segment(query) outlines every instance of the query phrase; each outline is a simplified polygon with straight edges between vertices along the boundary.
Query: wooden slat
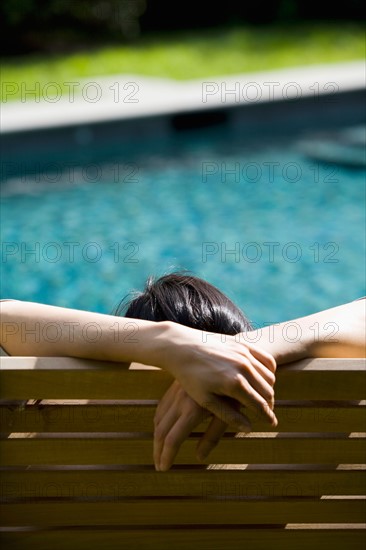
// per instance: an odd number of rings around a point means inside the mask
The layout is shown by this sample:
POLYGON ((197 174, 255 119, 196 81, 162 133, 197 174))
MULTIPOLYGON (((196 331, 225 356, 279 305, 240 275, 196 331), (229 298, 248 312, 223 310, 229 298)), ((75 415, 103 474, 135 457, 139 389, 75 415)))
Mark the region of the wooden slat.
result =
POLYGON ((215 525, 219 523, 227 525, 258 524, 313 523, 345 522, 352 523, 364 522, 366 515, 366 501, 360 498, 323 500, 304 497, 300 499, 296 498, 280 499, 229 499, 207 500, 203 505, 200 499, 132 499, 108 502, 61 502, 50 499, 44 501, 34 500, 24 503, 10 503, 0 505, 1 525, 6 526, 22 526, 26 525, 47 526, 137 525, 157 525, 164 517, 164 525, 215 525))
MULTIPOLYGON (((126 431, 152 431, 156 405, 150 404, 146 405, 142 402, 128 405, 116 404, 94 404, 66 405, 56 404, 27 405, 22 408, 14 406, 0 406, 0 432, 114 432, 122 429, 126 431)), ((281 401, 276 403, 275 410, 279 423, 276 428, 272 428, 254 413, 243 408, 242 411, 247 415, 256 431, 305 432, 333 431, 341 432, 364 431, 366 424, 366 404, 359 405, 354 402, 341 401, 331 404, 319 402, 300 402, 291 405, 281 401)), ((198 432, 202 431, 208 426, 208 421, 204 421, 194 429, 198 432)), ((227 431, 232 431, 229 426, 227 431)))
POLYGON ((79 529, 5 533, 1 533, 0 540, 4 546, 13 550, 63 550, 67 548, 71 550, 90 550, 96 548, 103 548, 103 550, 173 550, 186 550, 193 547, 202 550, 242 550, 247 547, 253 550, 262 550, 269 548, 276 550, 305 550, 323 548, 330 548, 334 550, 343 550, 347 548, 354 550, 364 550, 366 531, 362 528, 324 529, 314 528, 290 529, 266 528, 268 529, 250 528, 229 529, 225 528, 195 529, 191 527, 186 529, 121 529, 83 530, 79 529))
MULTIPOLYGON (((323 434, 319 437, 307 436, 275 437, 265 438, 252 434, 243 438, 224 437, 205 462, 213 464, 237 464, 244 463, 299 464, 309 463, 328 464, 341 463, 355 463, 360 464, 365 462, 365 437, 335 438, 323 434)), ((120 433, 118 437, 78 438, 72 439, 64 437, 24 438, 7 439, 0 442, 0 451, 1 465, 58 464, 152 464, 152 439, 122 439, 120 433)), ((196 464, 195 450, 197 442, 195 438, 191 438, 182 445, 176 459, 176 464, 196 464)))
MULTIPOLYGON (((133 363, 129 364, 87 359, 82 359, 66 357, 38 357, 30 356, 26 357, 20 356, 14 357, 0 356, 0 364, 2 370, 11 370, 15 368, 18 370, 76 370, 80 371, 97 370, 115 370, 127 372, 145 370, 155 371, 159 370, 154 367, 133 363)), ((365 358, 312 358, 310 359, 305 359, 279 366, 277 370, 277 374, 283 371, 299 372, 310 371, 345 371, 343 370, 353 371, 358 370, 365 371, 365 358)))
MULTIPOLYGON (((161 371, 126 370, 126 365, 62 358, 2 358, 0 399, 85 399, 159 399, 171 383, 172 377, 161 371)), ((366 373, 364 359, 310 359, 279 367, 276 374, 276 399, 347 399, 356 400, 364 398, 364 392, 366 373)))
POLYGON ((176 468, 163 474, 156 472, 152 467, 146 468, 140 467, 134 471, 120 469, 80 469, 70 470, 52 468, 44 470, 35 469, 19 470, 6 470, 0 472, 0 498, 5 499, 41 497, 39 498, 106 497, 120 498, 125 497, 158 496, 168 497, 172 496, 201 497, 204 501, 215 496, 225 497, 256 496, 283 496, 360 495, 366 495, 366 471, 359 466, 340 470, 315 469, 311 470, 303 466, 301 470, 287 466, 282 469, 269 468, 234 470, 210 470, 195 468, 176 468))

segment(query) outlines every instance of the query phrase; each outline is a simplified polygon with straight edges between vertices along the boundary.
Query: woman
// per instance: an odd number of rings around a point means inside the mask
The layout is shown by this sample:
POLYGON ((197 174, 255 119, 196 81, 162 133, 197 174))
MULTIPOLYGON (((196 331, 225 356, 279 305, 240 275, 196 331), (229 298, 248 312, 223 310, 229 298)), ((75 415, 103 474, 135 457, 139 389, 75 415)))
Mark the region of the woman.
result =
POLYGON ((154 365, 171 373, 176 380, 160 402, 155 419, 154 458, 157 470, 165 470, 170 467, 182 442, 202 418, 202 407, 213 414, 213 419, 197 447, 197 458, 203 458, 215 445, 229 422, 236 430, 248 432, 251 428, 247 419, 238 409, 241 404, 260 414, 274 427, 278 423, 273 411, 276 362, 283 363, 305 357, 359 357, 365 355, 365 310, 363 302, 354 302, 294 321, 292 325, 300 328, 300 338, 290 337, 284 323, 253 332, 247 319, 233 303, 217 289, 200 279, 186 275, 170 274, 153 283, 149 281, 144 292, 131 302, 124 318, 26 302, 3 301, 1 305, 1 345, 8 354, 23 356, 65 356, 154 365), (328 324, 337 328, 336 338, 329 339, 328 324), (316 324, 318 332, 315 339, 313 329, 316 324))
MULTIPOLYGON (((115 314, 124 313, 126 317, 163 321, 168 320, 210 333, 218 333, 226 335, 237 335, 236 341, 248 344, 255 342, 260 347, 262 352, 267 351, 281 364, 307 357, 365 357, 366 353, 365 301, 357 301, 292 321, 270 326, 253 332, 249 321, 236 305, 219 290, 202 279, 177 273, 173 273, 162 277, 155 282, 149 278, 144 290, 126 305, 123 300, 115 314)), ((154 459, 157 470, 166 470, 170 468, 181 444, 202 420, 205 411, 187 394, 177 379, 159 402, 155 417, 154 448, 154 459)), ((211 412, 215 413, 209 427, 197 446, 197 458, 203 460, 217 444, 230 422, 210 407, 211 412)), ((273 379, 268 371, 262 370, 261 374, 270 384, 273 379)), ((240 403, 231 402, 234 407, 240 403)), ((271 424, 276 427, 277 421, 271 424)), ((269 405, 273 408, 272 400, 269 405)))

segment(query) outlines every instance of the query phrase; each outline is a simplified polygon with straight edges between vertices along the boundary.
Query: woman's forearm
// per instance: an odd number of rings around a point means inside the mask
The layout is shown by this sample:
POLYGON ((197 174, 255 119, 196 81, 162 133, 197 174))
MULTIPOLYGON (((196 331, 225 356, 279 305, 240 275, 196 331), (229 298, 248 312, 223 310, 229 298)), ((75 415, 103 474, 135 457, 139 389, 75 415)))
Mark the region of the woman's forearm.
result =
POLYGON ((164 337, 167 330, 166 323, 156 323, 148 321, 137 320, 35 303, 18 301, 6 301, 0 303, 1 313, 1 345, 9 355, 28 356, 65 356, 123 362, 137 362, 145 364, 157 364, 162 350, 164 337))
MULTIPOLYGON (((366 357, 366 325, 365 320, 366 300, 359 300, 316 313, 308 316, 266 327, 259 330, 255 339, 256 344, 274 356, 278 365, 305 358, 312 357, 322 358, 327 357, 366 357)), ((250 342, 254 343, 254 334, 247 333, 243 336, 250 342)))

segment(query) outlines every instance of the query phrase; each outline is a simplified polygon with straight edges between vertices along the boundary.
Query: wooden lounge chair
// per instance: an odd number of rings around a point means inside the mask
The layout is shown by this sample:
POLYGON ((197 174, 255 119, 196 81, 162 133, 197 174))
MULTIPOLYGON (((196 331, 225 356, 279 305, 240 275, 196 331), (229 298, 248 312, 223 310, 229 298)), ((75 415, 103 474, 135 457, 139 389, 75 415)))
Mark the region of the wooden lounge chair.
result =
POLYGON ((198 433, 204 429, 205 421, 183 445, 171 471, 155 472, 152 459, 153 420, 156 402, 171 383, 171 378, 164 372, 150 369, 131 370, 125 365, 64 358, 11 358, 1 359, 0 399, 1 411, 1 541, 5 548, 37 550, 150 549, 248 550, 267 549, 295 550, 324 548, 356 550, 365 548, 366 500, 366 378, 365 361, 360 359, 312 359, 278 367, 276 375, 276 414, 280 423, 274 430, 249 413, 254 430, 250 435, 227 433, 204 465, 198 464, 194 454, 198 433), (41 404, 24 404, 24 400, 40 400, 41 404))

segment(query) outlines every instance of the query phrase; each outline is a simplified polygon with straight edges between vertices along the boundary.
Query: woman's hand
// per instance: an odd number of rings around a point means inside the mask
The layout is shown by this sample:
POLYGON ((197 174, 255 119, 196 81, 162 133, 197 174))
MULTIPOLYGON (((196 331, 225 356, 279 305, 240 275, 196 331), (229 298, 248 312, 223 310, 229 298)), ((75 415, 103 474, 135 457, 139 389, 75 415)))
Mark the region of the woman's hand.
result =
POLYGON ((240 431, 244 431, 247 427, 247 419, 226 401, 223 397, 229 397, 264 417, 272 425, 276 425, 276 419, 273 412, 276 363, 272 355, 248 343, 240 343, 235 337, 209 333, 192 329, 170 322, 171 333, 167 330, 165 336, 166 345, 163 356, 159 358, 158 366, 170 372, 179 382, 192 399, 218 417, 224 422, 232 425, 240 431))
MULTIPOLYGON (((209 412, 199 405, 189 396, 178 382, 174 381, 161 400, 157 408, 154 421, 154 460, 155 466, 158 471, 164 471, 170 468, 181 445, 194 429, 198 425, 211 415, 209 412)), ((215 447, 226 430, 228 425, 214 415, 206 431, 198 443, 196 451, 197 460, 204 460, 211 450, 215 447)), ((250 429, 250 425, 248 420, 248 429, 250 429)))
POLYGON ((154 452, 155 462, 158 469, 165 469, 169 468, 182 442, 202 419, 202 409, 197 407, 194 403, 207 410, 215 416, 198 448, 198 453, 202 456, 208 453, 225 430, 227 425, 233 426, 237 431, 248 432, 251 428, 247 418, 239 410, 240 404, 261 415, 273 426, 277 426, 277 420, 273 412, 276 363, 271 355, 250 344, 239 343, 233 336, 225 336, 197 331, 178 325, 171 324, 171 331, 169 335, 165 361, 160 361, 161 366, 172 373, 181 386, 173 384, 161 401, 157 411, 154 452))

